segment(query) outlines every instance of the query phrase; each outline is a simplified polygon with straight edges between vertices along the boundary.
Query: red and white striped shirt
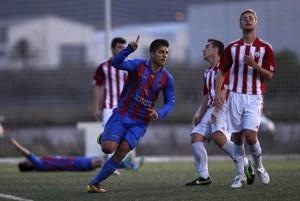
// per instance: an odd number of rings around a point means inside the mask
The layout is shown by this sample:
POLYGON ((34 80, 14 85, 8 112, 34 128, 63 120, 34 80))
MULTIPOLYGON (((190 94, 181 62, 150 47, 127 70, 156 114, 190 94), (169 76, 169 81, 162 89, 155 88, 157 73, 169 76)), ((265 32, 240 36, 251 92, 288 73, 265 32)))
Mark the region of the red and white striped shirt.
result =
POLYGON ((103 104, 100 108, 108 108, 113 109, 117 106, 119 97, 122 90, 127 73, 126 71, 122 71, 112 67, 111 63, 112 59, 109 59, 109 60, 99 65, 94 75, 93 82, 96 85, 100 86, 104 85, 105 86, 105 90, 103 104))
POLYGON ((242 39, 232 42, 226 47, 224 52, 221 58, 220 65, 220 69, 224 72, 230 71, 228 86, 230 91, 246 94, 265 94, 265 84, 264 80, 257 71, 253 69, 253 67, 246 65, 243 60, 245 55, 252 55, 256 63, 258 63, 263 68, 272 72, 276 71, 275 70, 275 60, 274 53, 270 44, 258 38, 256 38, 252 44, 248 44, 244 43, 242 39))
POLYGON ((203 75, 204 77, 203 91, 203 95, 208 95, 209 100, 208 102, 208 106, 212 104, 214 100, 216 94, 215 93, 215 87, 217 74, 219 66, 219 62, 216 66, 207 68, 204 73, 203 75))

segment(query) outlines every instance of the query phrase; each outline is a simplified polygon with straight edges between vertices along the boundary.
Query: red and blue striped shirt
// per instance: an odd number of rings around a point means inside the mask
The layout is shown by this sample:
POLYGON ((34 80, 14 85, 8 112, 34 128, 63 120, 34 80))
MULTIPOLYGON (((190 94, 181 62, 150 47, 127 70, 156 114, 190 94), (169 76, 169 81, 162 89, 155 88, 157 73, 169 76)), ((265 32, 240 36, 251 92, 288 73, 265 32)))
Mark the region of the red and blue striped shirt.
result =
POLYGON ((171 110, 175 102, 174 81, 172 76, 167 70, 164 66, 158 71, 153 71, 151 68, 151 61, 141 59, 125 60, 126 58, 132 51, 130 47, 127 47, 120 52, 113 58, 112 63, 113 66, 118 69, 128 71, 128 75, 125 82, 123 89, 119 98, 118 105, 116 110, 119 114, 128 116, 132 119, 137 120, 142 120, 142 122, 147 123, 150 121, 148 114, 148 108, 154 108, 154 103, 157 99, 159 95, 160 91, 162 91, 164 96, 164 103, 163 107, 159 109, 158 114, 158 118, 161 119, 165 117, 171 110))

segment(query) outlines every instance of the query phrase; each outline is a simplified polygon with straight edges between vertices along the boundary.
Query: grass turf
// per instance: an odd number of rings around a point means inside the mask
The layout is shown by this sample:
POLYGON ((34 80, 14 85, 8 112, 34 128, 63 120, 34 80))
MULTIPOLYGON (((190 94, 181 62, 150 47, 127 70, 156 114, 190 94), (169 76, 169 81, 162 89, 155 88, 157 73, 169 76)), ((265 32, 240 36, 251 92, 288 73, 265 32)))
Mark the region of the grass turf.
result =
POLYGON ((271 181, 267 186, 260 184, 258 177, 252 186, 246 185, 241 189, 233 190, 229 187, 234 177, 234 164, 229 161, 209 161, 210 176, 213 178, 213 185, 204 186, 187 187, 183 185, 196 177, 195 169, 192 163, 183 162, 161 163, 146 163, 139 172, 129 171, 121 171, 121 176, 112 176, 102 184, 109 191, 104 194, 92 194, 86 192, 86 185, 92 177, 96 175, 97 171, 77 173, 65 172, 54 172, 50 173, 42 172, 22 173, 18 172, 16 165, 8 165, 0 164, 0 194, 4 194, 16 196, 37 201, 82 201, 103 200, 107 201, 111 200, 134 201, 186 201, 199 200, 203 201, 207 200, 212 201, 226 200, 236 201, 284 201, 297 200, 300 196, 299 188, 300 186, 300 161, 294 160, 283 160, 265 161, 265 165, 270 175, 271 181))

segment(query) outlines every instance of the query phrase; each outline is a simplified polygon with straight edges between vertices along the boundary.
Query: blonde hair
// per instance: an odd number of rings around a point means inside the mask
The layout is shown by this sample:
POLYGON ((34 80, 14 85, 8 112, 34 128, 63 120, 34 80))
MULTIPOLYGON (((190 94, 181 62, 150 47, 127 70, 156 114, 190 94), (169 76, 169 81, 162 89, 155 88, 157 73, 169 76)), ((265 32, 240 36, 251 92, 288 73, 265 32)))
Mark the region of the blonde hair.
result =
POLYGON ((254 15, 256 23, 257 21, 257 15, 255 10, 248 8, 250 9, 247 9, 241 12, 240 17, 240 21, 241 23, 242 16, 247 13, 250 13, 254 15))

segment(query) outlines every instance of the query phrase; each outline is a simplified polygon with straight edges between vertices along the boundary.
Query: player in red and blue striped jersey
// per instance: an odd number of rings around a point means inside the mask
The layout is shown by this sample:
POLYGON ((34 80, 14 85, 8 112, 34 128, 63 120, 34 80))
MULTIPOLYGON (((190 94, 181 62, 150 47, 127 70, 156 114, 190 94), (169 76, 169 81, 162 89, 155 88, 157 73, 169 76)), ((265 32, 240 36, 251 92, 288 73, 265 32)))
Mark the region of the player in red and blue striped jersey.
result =
POLYGON ((127 71, 128 75, 118 102, 118 107, 114 110, 113 114, 108 121, 105 127, 101 143, 103 152, 108 154, 115 152, 113 156, 104 164, 101 170, 90 183, 87 188, 88 192, 95 192, 100 193, 106 191, 99 184, 112 174, 119 166, 122 160, 130 150, 136 147, 139 141, 145 134, 148 124, 152 120, 163 119, 171 110, 175 102, 174 83, 172 76, 168 71, 164 65, 167 61, 169 44, 167 40, 163 39, 157 39, 152 42, 150 46, 150 60, 137 59, 129 60, 125 60, 129 55, 137 49, 138 45, 139 35, 135 41, 129 43, 128 47, 124 49, 115 56, 112 61, 112 65, 118 69, 127 71), (154 108, 154 103, 162 90, 164 97, 164 105, 157 112, 154 108))

